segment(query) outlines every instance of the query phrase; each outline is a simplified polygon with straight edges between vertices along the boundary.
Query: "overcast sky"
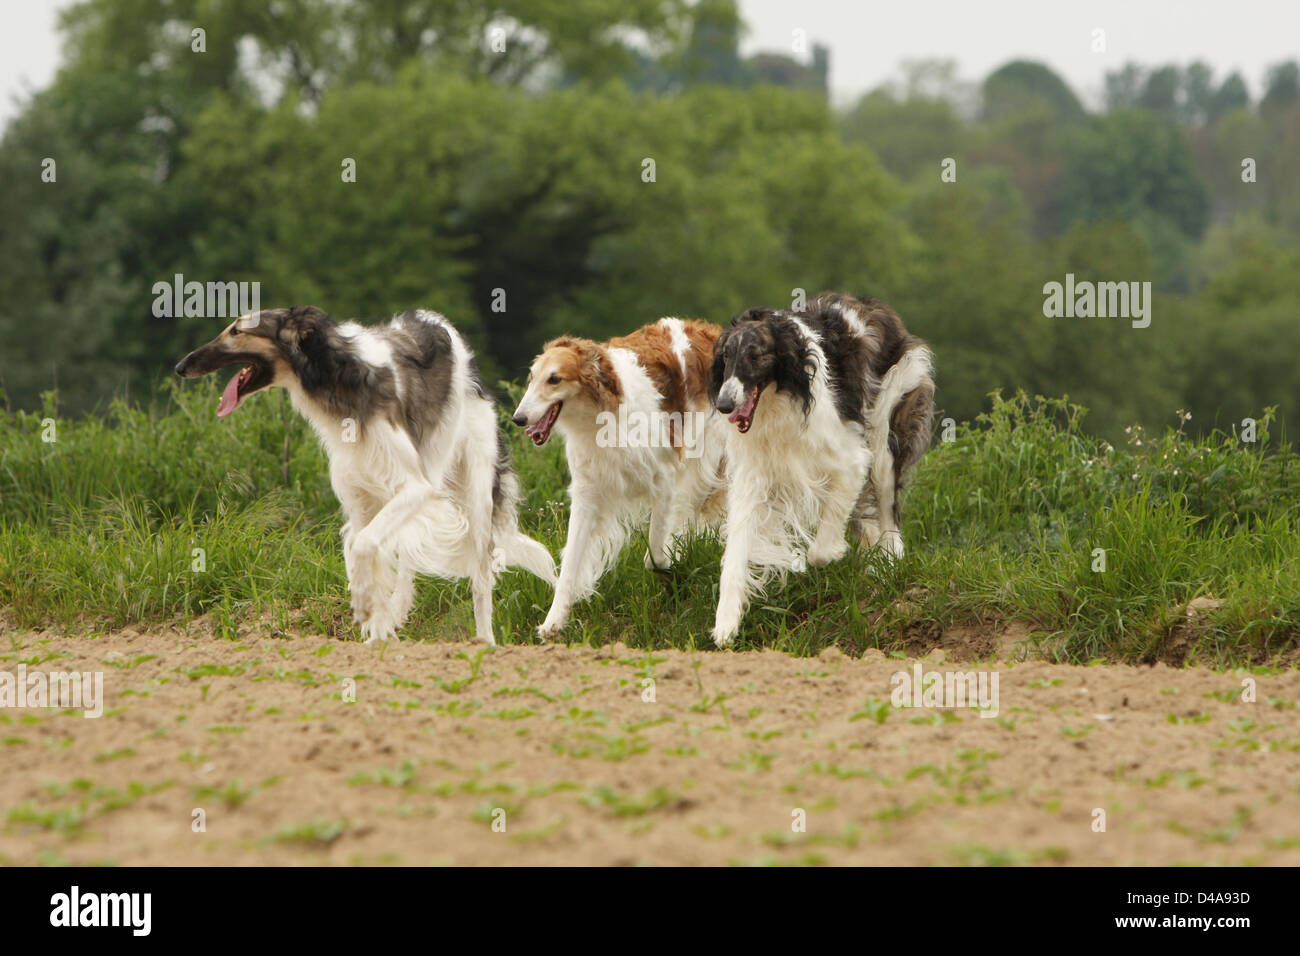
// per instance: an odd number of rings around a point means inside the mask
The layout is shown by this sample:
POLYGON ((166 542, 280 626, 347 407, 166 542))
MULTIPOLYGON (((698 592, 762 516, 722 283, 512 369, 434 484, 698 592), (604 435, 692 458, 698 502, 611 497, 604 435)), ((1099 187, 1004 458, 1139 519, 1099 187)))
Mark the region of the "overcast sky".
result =
POLYGON ((1239 69, 1255 97, 1268 65, 1300 56, 1300 2, 1296 0, 971 0, 803 0, 739 0, 750 33, 742 47, 746 54, 758 49, 789 49, 793 29, 801 27, 812 41, 831 46, 831 88, 838 102, 898 77, 898 64, 908 59, 956 59, 962 78, 976 81, 1011 58, 1042 60, 1061 75, 1091 107, 1101 106, 1104 74, 1131 60, 1146 65, 1205 60, 1219 78, 1239 69), (1106 53, 1091 52, 1093 29, 1105 30, 1106 53))
MULTIPOLYGON (((831 47, 831 86, 836 101, 841 103, 898 75, 898 64, 909 59, 950 58, 958 61, 962 78, 975 81, 1009 59, 1020 57, 1044 61, 1064 77, 1088 105, 1099 106, 1104 73, 1132 59, 1147 65, 1203 59, 1221 76, 1239 69, 1256 97, 1266 68, 1277 61, 1300 57, 1300 0, 940 0, 739 0, 749 31, 742 48, 746 54, 759 50, 791 52, 792 30, 803 29, 810 43, 821 42, 831 47), (1107 52, 1091 52, 1092 30, 1106 30, 1107 52)), ((49 84, 58 65, 59 49, 54 14, 71 0, 0 0, 0 123, 15 113, 14 98, 49 84)))

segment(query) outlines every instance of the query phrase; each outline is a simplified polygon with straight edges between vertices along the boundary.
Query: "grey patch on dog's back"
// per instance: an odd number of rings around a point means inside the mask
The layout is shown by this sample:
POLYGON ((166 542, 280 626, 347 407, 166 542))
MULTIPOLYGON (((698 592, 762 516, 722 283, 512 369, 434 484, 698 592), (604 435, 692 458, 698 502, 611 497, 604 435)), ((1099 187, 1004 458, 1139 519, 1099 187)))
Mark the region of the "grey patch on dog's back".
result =
POLYGON ((388 328, 379 330, 390 345, 402 386, 398 424, 406 430, 418 448, 426 436, 437 429, 451 389, 455 362, 451 334, 441 323, 423 320, 415 310, 406 310, 388 328))
MULTIPOLYGON (((410 370, 402 376, 404 424, 418 447, 424 436, 435 430, 440 420, 443 407, 450 393, 455 361, 450 330, 441 322, 424 319, 418 310, 407 310, 397 316, 388 336, 393 346, 395 360, 410 370)), ((492 496, 494 512, 506 505, 511 482, 511 459, 509 449, 498 425, 496 431, 497 453, 493 479, 492 496)), ((467 385, 475 397, 495 407, 495 397, 484 384, 476 361, 471 353, 467 362, 467 385)))

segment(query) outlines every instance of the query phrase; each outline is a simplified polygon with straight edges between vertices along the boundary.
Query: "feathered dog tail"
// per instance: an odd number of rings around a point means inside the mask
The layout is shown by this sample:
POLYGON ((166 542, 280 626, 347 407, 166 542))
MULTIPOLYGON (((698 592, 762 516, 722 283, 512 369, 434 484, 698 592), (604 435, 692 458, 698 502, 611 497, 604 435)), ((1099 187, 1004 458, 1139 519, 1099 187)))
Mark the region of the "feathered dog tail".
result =
POLYGON ((518 481, 511 465, 509 450, 499 429, 497 434, 498 454, 493 487, 493 505, 494 561, 500 571, 511 566, 521 568, 544 580, 554 587, 557 580, 555 561, 544 545, 519 531, 517 517, 517 504, 519 496, 518 481))
POLYGON ((903 556, 903 542, 899 531, 901 498, 921 457, 929 447, 934 413, 933 362, 929 347, 918 343, 906 351, 884 375, 868 420, 868 434, 872 455, 871 472, 855 506, 851 521, 852 534, 868 547, 880 544, 895 557, 903 556))
MULTIPOLYGON (((895 471, 894 486, 899 495, 909 482, 917 464, 930 444, 934 406, 933 359, 928 346, 920 345, 906 351, 884 377, 875 407, 871 411, 871 432, 873 444, 873 469, 878 487, 887 480, 882 470, 892 467, 895 471)), ((896 522, 898 500, 897 495, 894 501, 896 522)))

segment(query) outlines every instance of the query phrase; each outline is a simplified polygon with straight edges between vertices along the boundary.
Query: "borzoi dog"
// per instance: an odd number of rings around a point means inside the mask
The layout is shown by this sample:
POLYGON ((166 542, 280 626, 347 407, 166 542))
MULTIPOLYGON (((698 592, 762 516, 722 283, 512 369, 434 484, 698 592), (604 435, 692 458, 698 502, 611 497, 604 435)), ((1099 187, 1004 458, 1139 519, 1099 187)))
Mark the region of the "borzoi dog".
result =
POLYGON ((830 563, 846 553, 845 533, 851 520, 855 537, 866 546, 880 545, 893 557, 904 553, 899 523, 899 496, 930 439, 934 392, 930 351, 922 341, 908 334, 897 316, 881 302, 823 293, 802 313, 755 309, 739 315, 717 341, 709 386, 712 403, 736 428, 727 432, 726 459, 730 484, 718 607, 712 636, 719 647, 731 645, 751 594, 772 575, 830 563))
POLYGON ((553 584, 556 565, 545 547, 518 531, 516 514, 517 484, 491 400, 480 381, 471 351, 447 319, 432 311, 406 311, 383 327, 337 324, 316 307, 297 307, 252 313, 236 320, 217 338, 186 356, 175 368, 178 375, 194 378, 234 364, 241 368, 225 387, 216 413, 220 418, 231 414, 250 394, 275 385, 287 389, 294 405, 315 429, 329 458, 331 484, 344 512, 343 550, 355 620, 367 642, 392 638, 413 606, 415 573, 471 579, 476 637, 493 645, 492 595, 496 574, 507 566, 519 566, 553 584))
POLYGON ((536 446, 544 444, 555 427, 564 438, 570 476, 571 515, 553 604, 538 632, 544 639, 558 634, 567 623, 572 605, 593 593, 599 579, 618 556, 631 530, 648 520, 647 568, 668 568, 674 559, 672 539, 679 527, 720 523, 725 495, 721 462, 724 423, 710 408, 707 388, 708 372, 719 328, 706 322, 667 318, 604 344, 567 336, 549 342, 532 364, 525 393, 513 417, 536 446))

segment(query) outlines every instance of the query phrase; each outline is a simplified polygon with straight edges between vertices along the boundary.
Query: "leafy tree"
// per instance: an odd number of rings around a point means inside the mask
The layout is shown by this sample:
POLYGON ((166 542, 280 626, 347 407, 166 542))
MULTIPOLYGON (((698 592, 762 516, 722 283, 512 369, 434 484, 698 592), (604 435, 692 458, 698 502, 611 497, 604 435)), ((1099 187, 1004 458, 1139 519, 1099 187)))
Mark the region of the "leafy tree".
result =
POLYGON ((827 48, 819 44, 814 46, 814 63, 820 63, 819 67, 806 66, 790 56, 782 54, 760 53, 749 58, 745 63, 757 82, 771 83, 787 87, 815 90, 826 92, 826 85, 829 57, 827 48))
POLYGON ((698 87, 679 98, 630 103, 616 99, 601 103, 603 151, 592 161, 591 179, 622 226, 596 239, 589 258, 594 278, 580 287, 557 290, 545 333, 578 328, 597 335, 612 335, 663 314, 699 316, 721 321, 753 304, 787 305, 796 287, 812 294, 825 288, 852 288, 885 294, 898 282, 912 248, 905 230, 890 211, 900 198, 897 188, 869 152, 841 143, 830 111, 822 99, 767 86, 744 92, 717 87, 698 87), (656 182, 646 184, 638 175, 644 155, 656 158, 656 182))
POLYGON ((1069 87, 1053 72, 1041 64, 1015 60, 994 71, 983 83, 983 129, 973 153, 975 162, 1007 168, 1033 211, 1033 229, 1040 237, 1055 234, 1062 226, 1061 195, 1067 148, 1071 141, 1069 132, 1087 118, 1083 108, 1069 87))
POLYGON ((1063 191, 1066 222, 1095 221, 1115 216, 1134 217, 1147 210, 1166 218, 1189 237, 1199 237, 1208 219, 1208 204, 1205 187, 1195 172, 1186 136, 1180 130, 1141 110, 1123 110, 1092 119, 1085 131, 1075 137, 1070 150, 1063 191))
MULTIPOLYGON (((438 302, 472 326, 490 274, 520 257, 488 249, 473 260, 485 234, 506 248, 512 212, 528 217, 536 203, 518 189, 524 209, 508 210, 484 201, 467 211, 459 193, 491 170, 475 165, 486 134, 500 158, 510 147, 508 104, 455 84, 456 77, 487 76, 493 85, 617 76, 633 63, 632 33, 663 49, 679 39, 685 7, 679 0, 582 0, 558 5, 546 0, 507 0, 491 7, 378 0, 186 3, 163 0, 85 0, 62 16, 69 57, 50 90, 36 98, 0 145, 0 167, 12 172, 5 207, 25 216, 0 226, 0 349, 23 360, 2 370, 10 394, 28 404, 61 367, 64 398, 80 408, 119 388, 132 372, 154 378, 199 334, 194 322, 153 317, 151 285, 181 272, 192 280, 260 280, 267 299, 310 299, 343 313, 374 314, 395 304, 438 302), (399 85, 406 63, 437 71, 439 82, 417 91, 399 85), (340 190, 339 162, 353 153, 370 177, 340 190), (58 183, 39 181, 43 157, 58 161, 58 183), (32 322, 60 329, 59 335, 31 336, 32 322), (433 86, 445 85, 457 99, 453 110, 433 86), (503 24, 505 45, 494 45, 492 29, 503 24), (400 88, 391 98, 369 82, 400 88)), ((603 228, 580 198, 563 215, 564 226, 532 233, 537 270, 583 259, 585 237, 603 228)))
POLYGON ((1067 168, 1067 157, 1072 141, 1071 128, 1061 126, 1055 116, 1044 105, 1040 104, 1026 113, 1009 115, 997 124, 984 126, 970 137, 976 142, 971 154, 976 163, 1006 169, 1032 209, 1032 227, 1035 234, 1044 237, 1057 234, 1062 227, 1064 213, 1062 209, 1063 184, 1067 168))
POLYGON ((636 61, 629 38, 638 34, 654 46, 679 44, 687 16, 684 0, 565 0, 498 0, 490 4, 389 0, 239 0, 216 3, 193 0, 86 0, 64 15, 76 62, 97 70, 127 68, 181 75, 206 88, 249 93, 270 81, 277 101, 287 98, 311 102, 333 84, 366 80, 391 81, 408 61, 421 60, 449 73, 490 77, 500 83, 522 83, 544 75, 601 80, 626 75, 636 61), (207 32, 207 53, 191 54, 191 31, 199 27, 207 32), (250 41, 258 52, 250 73, 241 63, 240 45, 250 41))
POLYGON ((1208 427, 1217 423, 1221 428, 1239 427, 1243 417, 1258 418, 1266 407, 1278 405, 1280 420, 1294 422, 1300 414, 1300 372, 1289 344, 1295 340, 1295 317, 1300 311, 1300 251, 1293 245, 1281 245, 1267 228, 1246 224, 1235 229, 1230 251, 1237 253, 1213 278, 1194 306, 1193 349, 1189 350, 1185 367, 1183 404, 1208 427))
POLYGON ((898 291, 887 296, 912 331, 926 339, 935 351, 938 370, 938 406, 958 420, 970 418, 985 408, 988 393, 996 389, 1039 388, 1034 371, 1046 358, 1044 337, 1033 330, 1042 309, 1041 287, 1047 268, 1026 227, 1028 211, 1008 175, 986 168, 950 184, 933 181, 917 191, 904 209, 907 222, 922 243, 921 252, 898 291))
MULTIPOLYGON (((1180 393, 1176 379, 1164 372, 1167 367, 1180 368, 1180 310, 1168 308, 1169 298, 1155 294, 1159 285, 1153 281, 1153 298, 1146 303, 1150 310, 1151 326, 1142 329, 1134 328, 1127 317, 1044 317, 1034 319, 1048 339, 1049 357, 1039 370, 1039 389, 1054 394, 1066 394, 1090 409, 1090 428, 1117 441, 1125 425, 1162 420, 1178 407, 1180 393)), ((1148 243, 1137 228, 1122 219, 1114 218, 1102 221, 1077 223, 1053 243, 1049 281, 1064 282, 1067 273, 1073 274, 1076 282, 1141 282, 1154 280, 1157 274, 1148 243)))
POLYGON ((908 101, 944 101, 964 115, 975 112, 972 107, 979 95, 972 85, 960 78, 958 62, 949 58, 906 59, 901 65, 902 79, 902 90, 897 94, 897 98, 908 101))
POLYGON ((1238 109, 1195 131, 1191 139, 1195 166, 1210 198, 1212 221, 1224 222, 1252 210, 1263 211, 1271 198, 1271 192, 1279 185, 1268 164, 1267 157, 1275 154, 1271 146, 1269 128, 1257 114, 1247 109, 1238 109), (1248 157, 1264 161, 1263 182, 1246 183, 1242 178, 1242 161, 1248 157))
POLYGON ((1061 78, 1044 64, 1017 59, 992 72, 985 80, 982 88, 983 104, 982 116, 988 122, 994 122, 1043 107, 1061 124, 1081 123, 1085 117, 1085 111, 1075 95, 1061 78))
POLYGON ((1292 60, 1277 64, 1269 68, 1266 79, 1266 91, 1260 103, 1260 112, 1266 114, 1280 111, 1294 106, 1300 102, 1300 64, 1292 60))
POLYGON ((60 77, 52 88, 37 95, 26 111, 11 124, 0 147, 0 173, 6 181, 0 227, 0 375, 9 396, 22 404, 32 404, 38 392, 58 382, 65 407, 85 407, 125 387, 130 369, 155 362, 157 336, 170 332, 167 320, 156 319, 150 311, 152 282, 171 275, 170 240, 187 232, 196 215, 188 196, 158 187, 173 163, 169 131, 143 124, 151 84, 147 77, 111 74, 95 77, 76 71, 60 77), (43 181, 46 160, 52 160, 54 181, 43 181))
POLYGON ((1149 111, 1170 122, 1177 122, 1180 117, 1179 99, 1182 76, 1178 66, 1168 65, 1149 72, 1146 77, 1145 83, 1135 105, 1149 111))
POLYGON ((1236 110, 1248 107, 1250 103, 1249 93, 1244 80, 1239 73, 1235 72, 1228 76, 1215 92, 1210 102, 1208 113, 1208 118, 1211 123, 1236 110))
POLYGON ((920 177, 938 178, 941 161, 946 157, 965 158, 967 134, 964 125, 951 104, 942 100, 912 98, 901 102, 884 89, 864 95, 843 117, 842 126, 846 140, 865 145, 876 153, 884 165, 894 174, 909 180, 920 177))
POLYGON ((1182 117, 1185 122, 1196 125, 1204 124, 1211 119, 1214 98, 1213 69, 1200 60, 1189 65, 1183 73, 1182 82, 1183 101, 1182 108, 1182 117))
POLYGON ((680 73, 688 83, 714 83, 737 86, 746 84, 748 76, 738 52, 743 25, 735 0, 700 0, 692 10, 689 40, 682 57, 680 73))
POLYGON ((1104 79, 1106 110, 1113 111, 1138 106, 1145 83, 1146 71, 1136 63, 1128 62, 1121 69, 1107 72, 1104 79))

